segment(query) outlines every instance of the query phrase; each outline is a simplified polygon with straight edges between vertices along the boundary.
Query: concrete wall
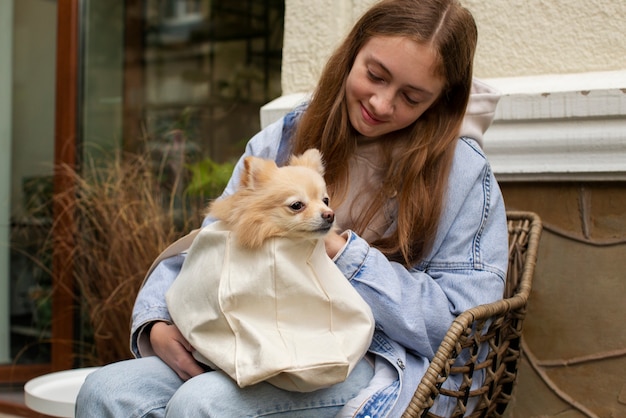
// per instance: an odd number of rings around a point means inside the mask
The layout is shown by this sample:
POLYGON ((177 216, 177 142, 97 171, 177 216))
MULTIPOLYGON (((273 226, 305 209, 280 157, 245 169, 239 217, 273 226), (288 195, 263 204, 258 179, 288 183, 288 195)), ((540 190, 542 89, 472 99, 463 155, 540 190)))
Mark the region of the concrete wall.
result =
POLYGON ((476 76, 484 78, 591 72, 626 69, 626 43, 624 32, 626 2, 618 0, 464 0, 464 4, 471 10, 476 20, 479 31, 479 41, 476 60, 476 76))
MULTIPOLYGON (((465 0, 464 4, 474 15, 479 31, 479 42, 475 64, 475 75, 480 78, 508 77, 621 70, 626 69, 626 38, 624 34, 624 17, 626 13, 626 2, 613 0, 465 0)), ((321 67, 329 54, 362 12, 375 1, 369 0, 286 0, 283 60, 283 94, 308 91, 314 86, 321 67)))

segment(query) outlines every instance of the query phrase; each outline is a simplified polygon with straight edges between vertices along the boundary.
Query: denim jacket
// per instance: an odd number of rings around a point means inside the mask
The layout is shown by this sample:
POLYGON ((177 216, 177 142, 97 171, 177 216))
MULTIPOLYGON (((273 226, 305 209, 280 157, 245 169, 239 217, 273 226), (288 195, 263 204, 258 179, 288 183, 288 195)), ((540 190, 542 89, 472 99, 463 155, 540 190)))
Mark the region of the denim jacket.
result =
MULTIPOLYGON (((487 161, 476 141, 462 136, 456 143, 456 151, 448 181, 449 185, 436 237, 429 254, 418 264, 409 269, 387 258, 352 231, 348 231, 348 243, 334 261, 340 270, 372 308, 377 327, 369 351, 373 355, 375 374, 369 386, 345 405, 340 416, 369 417, 399 417, 405 409, 451 323, 458 314, 474 306, 498 300, 502 297, 508 260, 506 215, 502 195, 487 161)), ((184 254, 163 260, 153 271, 138 295, 132 315, 131 348, 136 357, 152 354, 147 338, 141 332, 145 325, 156 320, 171 321, 163 296, 181 268, 184 254)), ((250 140, 224 193, 231 194, 238 184, 244 157, 250 155, 283 161, 288 153, 288 140, 299 113, 295 111, 267 127, 250 140)), ((433 411, 445 415, 447 410, 455 405, 436 405, 433 411)), ((461 383, 448 379, 447 385, 456 386, 461 383)))

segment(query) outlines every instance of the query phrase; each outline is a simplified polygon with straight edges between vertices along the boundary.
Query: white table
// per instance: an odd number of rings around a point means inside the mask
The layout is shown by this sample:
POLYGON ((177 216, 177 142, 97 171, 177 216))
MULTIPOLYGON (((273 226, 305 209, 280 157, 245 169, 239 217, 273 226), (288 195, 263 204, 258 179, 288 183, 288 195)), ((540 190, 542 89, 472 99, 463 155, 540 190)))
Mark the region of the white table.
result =
POLYGON ((24 387, 25 402, 26 406, 35 411, 52 416, 59 417, 73 418, 76 399, 79 391, 87 375, 97 369, 98 367, 75 369, 51 373, 29 380, 24 387))

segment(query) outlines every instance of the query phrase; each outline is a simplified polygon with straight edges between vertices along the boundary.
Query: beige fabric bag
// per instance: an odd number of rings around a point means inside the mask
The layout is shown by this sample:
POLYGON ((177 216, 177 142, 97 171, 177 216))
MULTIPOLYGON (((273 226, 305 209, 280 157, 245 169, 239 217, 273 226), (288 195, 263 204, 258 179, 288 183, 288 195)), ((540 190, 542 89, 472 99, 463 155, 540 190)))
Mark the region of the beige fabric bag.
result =
POLYGON ((174 322, 196 351, 194 355, 201 362, 224 371, 243 387, 266 380, 280 388, 293 391, 308 392, 344 381, 353 368, 366 352, 370 344, 374 328, 374 320, 369 307, 326 254, 323 240, 293 240, 285 238, 270 238, 257 250, 249 250, 237 246, 231 232, 225 229, 221 221, 202 228, 194 239, 180 273, 166 295, 167 304, 174 322))

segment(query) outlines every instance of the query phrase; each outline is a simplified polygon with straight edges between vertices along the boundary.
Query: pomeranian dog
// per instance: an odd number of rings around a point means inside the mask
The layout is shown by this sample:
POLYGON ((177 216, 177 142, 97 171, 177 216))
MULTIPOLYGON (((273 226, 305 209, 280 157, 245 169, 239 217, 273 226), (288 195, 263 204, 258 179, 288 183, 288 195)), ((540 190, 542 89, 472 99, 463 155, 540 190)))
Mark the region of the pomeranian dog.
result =
POLYGON ((224 222, 229 230, 235 234, 238 244, 245 248, 253 249, 258 248, 270 237, 282 237, 320 239, 333 228, 335 216, 329 205, 329 199, 324 178, 324 166, 321 154, 317 149, 309 149, 301 155, 291 157, 287 166, 278 167, 274 161, 251 156, 245 158, 239 189, 233 194, 210 204, 207 214, 224 222))

